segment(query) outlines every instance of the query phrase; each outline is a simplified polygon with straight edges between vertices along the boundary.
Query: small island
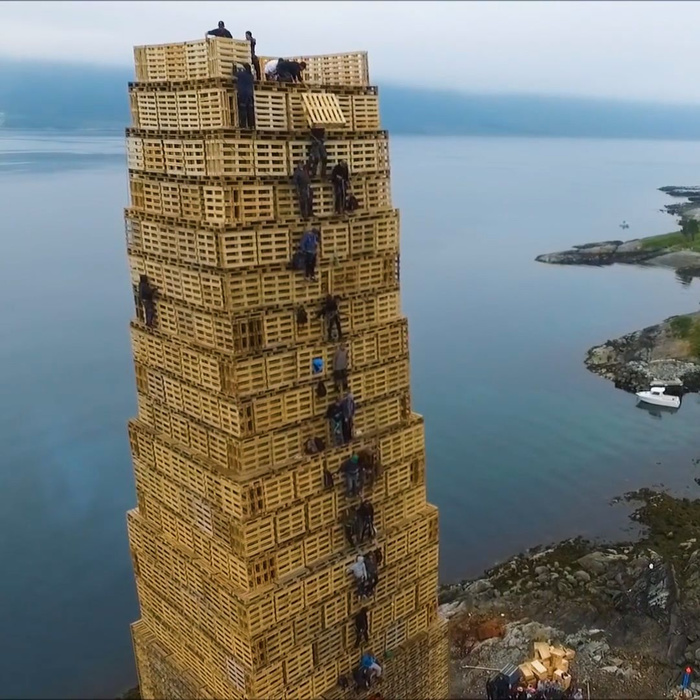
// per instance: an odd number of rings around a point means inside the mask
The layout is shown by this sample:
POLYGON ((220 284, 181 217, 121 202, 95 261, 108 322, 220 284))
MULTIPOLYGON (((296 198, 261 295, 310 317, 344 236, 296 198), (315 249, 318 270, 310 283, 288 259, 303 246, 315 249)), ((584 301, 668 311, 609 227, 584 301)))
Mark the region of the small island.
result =
POLYGON ((679 218, 679 230, 661 235, 629 240, 609 240, 577 245, 567 250, 536 256, 536 261, 550 264, 571 265, 589 265, 602 266, 616 264, 639 264, 660 266, 675 269, 680 276, 686 275, 690 278, 700 276, 700 187, 687 187, 667 186, 659 189, 675 198, 685 198, 685 202, 678 202, 664 206, 664 211, 679 218))
MULTIPOLYGON (((652 381, 682 381, 684 392, 700 392, 700 312, 667 318, 660 323, 606 342, 588 350, 584 361, 587 368, 597 374, 613 381, 616 387, 629 392, 635 392, 647 389, 652 381)), ((675 270, 678 278, 687 283, 700 276, 700 187, 686 187, 668 186, 659 189, 674 197, 685 198, 685 202, 669 204, 663 209, 670 214, 680 217, 678 230, 666 234, 624 241, 614 240, 577 245, 568 250, 536 256, 536 261, 550 264, 603 266, 615 264, 630 264, 665 267, 675 270)))

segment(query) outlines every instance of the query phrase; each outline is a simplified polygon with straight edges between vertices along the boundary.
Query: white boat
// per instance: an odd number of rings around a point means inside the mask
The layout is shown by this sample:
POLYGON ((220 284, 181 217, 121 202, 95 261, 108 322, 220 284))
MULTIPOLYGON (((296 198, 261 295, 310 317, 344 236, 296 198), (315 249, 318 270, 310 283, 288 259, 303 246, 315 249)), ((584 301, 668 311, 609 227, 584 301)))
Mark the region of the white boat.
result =
POLYGON ((635 393, 639 400, 649 404, 673 408, 679 408, 681 404, 681 397, 665 394, 665 386, 652 386, 649 391, 642 391, 635 393))

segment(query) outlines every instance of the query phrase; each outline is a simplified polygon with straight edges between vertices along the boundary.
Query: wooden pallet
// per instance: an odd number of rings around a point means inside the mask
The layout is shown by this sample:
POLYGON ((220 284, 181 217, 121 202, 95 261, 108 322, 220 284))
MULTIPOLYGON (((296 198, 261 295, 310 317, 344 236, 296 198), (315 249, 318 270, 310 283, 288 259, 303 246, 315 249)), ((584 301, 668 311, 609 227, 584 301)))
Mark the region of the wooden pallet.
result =
POLYGON ((137 81, 147 83, 187 81, 216 78, 230 78, 235 64, 250 63, 250 46, 248 41, 215 37, 208 38, 192 42, 134 47, 134 53, 137 81))
POLYGON ((308 124, 311 127, 325 127, 346 126, 346 120, 336 95, 327 93, 316 94, 310 93, 302 94, 302 99, 308 124))

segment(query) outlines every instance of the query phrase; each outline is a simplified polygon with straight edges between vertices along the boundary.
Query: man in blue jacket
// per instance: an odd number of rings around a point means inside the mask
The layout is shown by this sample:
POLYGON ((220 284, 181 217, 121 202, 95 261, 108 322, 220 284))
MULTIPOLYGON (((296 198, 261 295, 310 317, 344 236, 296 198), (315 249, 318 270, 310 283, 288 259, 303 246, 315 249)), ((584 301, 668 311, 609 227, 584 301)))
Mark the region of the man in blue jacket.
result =
POLYGON ((305 267, 305 279, 309 280, 316 281, 315 271, 319 241, 319 233, 317 229, 310 229, 303 234, 300 244, 300 249, 304 255, 305 267))

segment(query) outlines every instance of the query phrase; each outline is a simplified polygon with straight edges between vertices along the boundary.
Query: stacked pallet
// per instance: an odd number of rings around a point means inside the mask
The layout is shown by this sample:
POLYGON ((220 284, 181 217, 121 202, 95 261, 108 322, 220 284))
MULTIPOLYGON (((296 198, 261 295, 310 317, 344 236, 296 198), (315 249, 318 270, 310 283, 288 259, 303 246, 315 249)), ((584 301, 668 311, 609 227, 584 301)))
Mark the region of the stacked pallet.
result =
POLYGON ((245 60, 246 42, 213 38, 207 41, 135 49, 138 81, 130 86, 133 126, 127 132, 130 202, 124 216, 132 284, 145 275, 157 290, 155 323, 146 326, 137 296, 131 330, 139 414, 129 425, 138 507, 128 513, 128 530, 142 616, 131 629, 143 697, 310 698, 347 697, 337 679, 353 675, 363 651, 372 650, 386 670, 382 693, 389 697, 445 697, 447 692, 447 641, 437 614, 438 520, 436 509, 426 502, 424 424, 411 409, 407 322, 399 307, 399 217, 391 201, 387 134, 380 129, 376 89, 368 86, 365 54, 307 58, 311 85, 256 83, 256 130, 237 130, 235 85, 223 77, 232 64, 245 60), (329 167, 342 159, 350 164, 352 191, 361 206, 354 214, 336 214, 330 183, 318 177, 312 180, 315 208, 312 222, 302 220, 290 178, 296 164, 307 157, 309 128, 325 125, 329 167), (333 441, 326 415, 331 403, 342 395, 331 370, 339 341, 330 339, 318 312, 327 294, 340 297, 340 320, 349 357, 348 383, 356 404, 353 437, 341 445, 333 441), (361 495, 373 505, 376 537, 350 546, 343 526, 361 501, 346 494, 339 467, 360 451, 376 465, 361 495), (317 279, 307 280, 288 265, 309 225, 320 230, 317 279), (370 599, 359 600, 349 568, 359 553, 380 553, 379 580, 370 599), (355 647, 355 615, 367 608, 369 643, 355 647), (310 441, 323 447, 310 452, 310 441))

